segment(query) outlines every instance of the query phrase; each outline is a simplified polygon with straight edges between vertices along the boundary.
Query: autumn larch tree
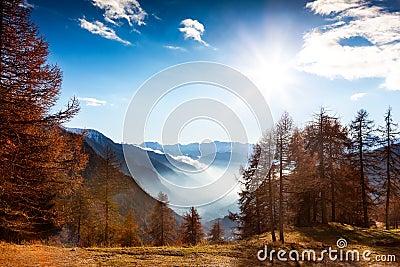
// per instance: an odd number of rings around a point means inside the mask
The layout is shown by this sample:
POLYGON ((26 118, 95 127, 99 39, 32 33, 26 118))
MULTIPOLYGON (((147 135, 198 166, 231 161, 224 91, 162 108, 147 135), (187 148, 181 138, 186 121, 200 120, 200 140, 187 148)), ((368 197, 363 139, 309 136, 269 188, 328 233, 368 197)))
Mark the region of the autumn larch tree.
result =
POLYGON ((320 215, 321 223, 327 223, 329 219, 328 205, 331 204, 330 221, 336 221, 337 191, 337 186, 340 175, 339 170, 345 158, 345 149, 348 144, 347 133, 347 129, 340 124, 339 119, 328 114, 324 108, 321 108, 320 112, 314 115, 314 119, 306 126, 303 132, 306 151, 317 160, 317 167, 315 175, 316 182, 315 186, 317 190, 314 194, 316 203, 319 207, 319 213, 314 208, 313 220, 315 223, 317 215, 320 215))
POLYGON ((373 121, 368 118, 368 111, 361 109, 357 114, 355 118, 351 123, 350 127, 350 131, 352 142, 352 154, 353 166, 358 172, 359 183, 361 192, 361 200, 363 220, 361 224, 365 227, 369 227, 369 220, 368 207, 370 203, 369 191, 370 193, 369 182, 367 172, 371 172, 376 166, 376 164, 369 153, 377 145, 377 139, 375 135, 375 127, 373 121))
POLYGON ((292 136, 290 147, 290 159, 294 164, 294 165, 288 180, 288 188, 291 192, 289 199, 289 206, 292 211, 293 215, 294 224, 298 226, 310 226, 316 222, 317 207, 316 200, 319 188, 315 181, 317 180, 317 156, 309 151, 306 147, 304 133, 299 129, 295 129, 292 136))
POLYGON ((264 219, 268 218, 268 225, 272 240, 274 242, 276 241, 276 237, 275 233, 276 227, 276 197, 277 185, 275 177, 275 167, 274 163, 276 150, 276 143, 275 136, 274 132, 271 130, 264 133, 262 138, 260 142, 259 142, 262 149, 262 153, 260 155, 260 160, 258 168, 262 174, 265 178, 261 185, 257 191, 263 196, 262 200, 266 203, 266 210, 264 219))
POLYGON ((277 167, 279 171, 279 195, 278 218, 279 236, 279 240, 284 244, 284 219, 285 215, 284 206, 284 175, 285 171, 287 171, 290 163, 289 160, 289 151, 290 141, 293 129, 293 121, 288 112, 284 112, 281 117, 276 126, 277 150, 277 167))
POLYGON ((0 239, 12 241, 45 237, 52 234, 59 229, 63 222, 62 213, 57 207, 58 199, 63 197, 79 186, 81 179, 80 171, 84 168, 85 160, 81 153, 81 138, 67 134, 61 127, 62 123, 72 118, 79 110, 78 101, 74 99, 67 105, 66 109, 55 113, 50 113, 60 93, 62 80, 62 74, 58 67, 47 63, 48 45, 29 18, 30 10, 25 7, 22 1, 14 1, 6 0, 1 2, 0 9, 0 139, 0 239))
POLYGON ((183 217, 184 220, 181 225, 180 230, 181 240, 183 244, 186 244, 194 246, 203 240, 204 236, 204 234, 200 220, 201 219, 197 211, 194 207, 191 207, 189 211, 183 217))
POLYGON ((120 163, 115 154, 110 147, 104 147, 104 160, 99 167, 99 175, 94 182, 94 186, 93 189, 95 190, 94 194, 98 202, 99 202, 103 209, 104 219, 103 217, 104 227, 104 244, 109 247, 111 239, 111 234, 116 232, 116 227, 120 218, 119 219, 119 215, 116 202, 113 198, 117 192, 119 188, 118 178, 120 166, 120 163))
POLYGON ((154 206, 152 212, 150 216, 150 223, 148 233, 151 238, 153 246, 162 246, 174 244, 176 241, 176 223, 173 212, 168 206, 169 203, 167 195, 161 192, 157 196, 157 201, 154 206))
POLYGON ((398 153, 394 148, 395 143, 399 133, 397 128, 398 126, 393 120, 392 109, 389 107, 385 116, 385 125, 379 129, 382 137, 380 143, 383 147, 382 159, 384 160, 385 178, 384 186, 385 190, 385 218, 386 230, 390 230, 390 223, 389 219, 390 211, 390 200, 392 195, 395 188, 396 181, 395 177, 397 177, 400 173, 400 157, 398 153))
POLYGON ((130 247, 133 246, 140 246, 142 243, 139 237, 138 232, 138 226, 134 218, 134 215, 132 210, 130 210, 127 214, 125 218, 125 220, 122 226, 121 237, 121 245, 130 247))
POLYGON ((209 236, 209 242, 212 244, 222 244, 224 241, 224 235, 225 233, 220 220, 216 220, 213 224, 208 234, 209 236))

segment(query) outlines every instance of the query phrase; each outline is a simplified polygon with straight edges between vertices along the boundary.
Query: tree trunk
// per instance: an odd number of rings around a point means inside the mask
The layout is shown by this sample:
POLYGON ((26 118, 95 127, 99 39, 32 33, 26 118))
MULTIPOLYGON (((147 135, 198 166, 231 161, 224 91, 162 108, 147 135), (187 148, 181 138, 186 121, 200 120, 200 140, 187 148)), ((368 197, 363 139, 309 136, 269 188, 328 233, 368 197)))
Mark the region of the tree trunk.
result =
POLYGON ((361 132, 362 126, 360 121, 360 129, 359 138, 360 142, 359 143, 359 151, 360 171, 360 176, 361 190, 362 198, 363 218, 363 226, 367 228, 369 227, 369 223, 367 201, 366 191, 364 169, 363 149, 363 141, 361 136, 361 132))
POLYGON ((320 174, 320 179, 321 185, 320 183, 321 193, 321 209, 322 223, 325 224, 327 223, 327 218, 326 205, 327 207, 326 200, 326 195, 325 188, 326 184, 325 169, 324 145, 324 134, 323 127, 324 123, 322 114, 322 112, 320 116, 319 135, 319 148, 318 154, 319 152, 320 174))
POLYGON ((275 227, 275 223, 274 206, 272 194, 272 183, 271 185, 272 180, 271 177, 272 167, 271 167, 268 174, 268 189, 269 201, 270 205, 269 206, 270 224, 271 237, 273 242, 276 242, 275 227))
POLYGON ((282 242, 280 243, 284 243, 283 221, 283 141, 281 137, 280 139, 280 164, 279 183, 279 240, 282 242))
POLYGON ((387 149, 387 168, 386 166, 387 182, 386 200, 385 211, 385 218, 386 230, 389 230, 390 228, 389 216, 390 208, 390 203, 391 185, 390 166, 390 156, 391 152, 390 141, 390 137, 389 128, 388 130, 387 149))
POLYGON ((331 221, 334 222, 336 221, 336 211, 335 204, 336 206, 335 191, 335 185, 332 177, 331 180, 331 221))

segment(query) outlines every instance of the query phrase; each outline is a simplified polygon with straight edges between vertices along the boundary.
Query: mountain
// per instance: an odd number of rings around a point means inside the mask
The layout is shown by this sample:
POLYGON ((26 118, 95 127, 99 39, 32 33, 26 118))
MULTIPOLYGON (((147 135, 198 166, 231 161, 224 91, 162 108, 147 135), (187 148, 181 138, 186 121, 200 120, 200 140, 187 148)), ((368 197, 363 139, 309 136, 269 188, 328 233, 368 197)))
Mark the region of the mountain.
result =
MULTIPOLYGON (((135 219, 141 227, 146 225, 146 218, 148 218, 156 201, 142 189, 128 173, 125 163, 121 145, 115 143, 109 138, 95 130, 87 130, 67 128, 65 129, 72 133, 81 134, 85 132, 85 137, 83 145, 83 149, 88 156, 88 162, 83 174, 84 180, 95 181, 101 174, 98 166, 104 165, 104 152, 106 147, 110 147, 117 157, 118 161, 122 163, 121 171, 114 177, 121 186, 118 191, 113 197, 117 204, 119 210, 121 214, 127 214, 128 211, 133 210, 135 217, 135 219)), ((177 223, 181 223, 183 219, 179 214, 175 213, 175 218, 177 223)))
MULTIPOLYGON (((122 185, 117 194, 113 198, 117 203, 121 214, 126 214, 130 210, 134 211, 135 218, 139 225, 144 226, 146 221, 144 219, 148 217, 155 203, 155 200, 143 191, 135 182, 132 178, 119 171, 115 177, 113 178, 118 180, 118 184, 122 185)), ((88 162, 82 177, 88 181, 96 181, 101 174, 99 169, 104 163, 104 157, 95 151, 100 148, 93 145, 91 137, 87 137, 83 144, 83 148, 88 157, 88 162)), ((99 137, 105 137, 100 135, 99 137)))
MULTIPOLYGON (((227 155, 231 154, 232 150, 236 149, 240 152, 251 150, 253 145, 249 144, 245 144, 237 142, 230 142, 212 141, 214 142, 202 143, 178 144, 161 145, 157 142, 145 142, 138 145, 143 148, 147 148, 174 156, 182 155, 187 156, 195 160, 199 159, 204 153, 212 154, 215 153, 221 155, 227 155)), ((226 156, 221 158, 221 160, 226 160, 226 156)))
MULTIPOLYGON (((162 145, 156 142, 148 142, 138 145, 124 145, 116 143, 96 130, 86 130, 73 128, 69 128, 68 131, 81 134, 85 131, 85 141, 90 148, 100 157, 104 157, 105 148, 108 147, 115 153, 117 158, 121 163, 121 172, 128 177, 132 176, 129 168, 134 169, 135 181, 131 179, 138 188, 137 182, 148 193, 155 195, 161 190, 155 192, 158 185, 164 181, 171 183, 183 188, 200 187, 212 183, 217 178, 224 174, 226 179, 234 180, 239 174, 239 168, 247 163, 247 156, 253 145, 239 143, 221 142, 217 141, 210 143, 195 143, 183 145, 179 144, 173 145, 162 145), (131 163, 128 168, 124 155, 124 151, 128 161, 131 163), (146 161, 150 159, 151 165, 146 161), (154 193, 149 191, 153 189, 154 193)), ((220 183, 220 187, 226 187, 227 190, 232 189, 225 196, 218 200, 206 205, 198 206, 199 211, 204 220, 209 220, 223 216, 230 210, 234 212, 237 211, 237 188, 231 188, 226 185, 220 183)), ((190 201, 194 199, 202 197, 200 194, 187 193, 189 195, 179 194, 182 199, 190 201)), ((183 214, 186 210, 178 207, 171 207, 179 214, 183 214)), ((172 203, 174 195, 166 190, 162 190, 169 195, 172 203)), ((208 190, 206 196, 211 193, 208 190)), ((225 190, 224 188, 219 188, 219 190, 225 190)))

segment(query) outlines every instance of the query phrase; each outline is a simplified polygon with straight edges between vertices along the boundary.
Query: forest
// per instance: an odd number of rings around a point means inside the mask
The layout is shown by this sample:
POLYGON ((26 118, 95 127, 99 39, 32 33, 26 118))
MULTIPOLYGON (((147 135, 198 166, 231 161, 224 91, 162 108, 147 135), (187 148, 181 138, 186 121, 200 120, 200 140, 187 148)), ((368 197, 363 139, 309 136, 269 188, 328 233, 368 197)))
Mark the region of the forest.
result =
POLYGON ((383 125, 377 126, 369 119, 367 110, 359 110, 349 125, 343 125, 338 117, 331 115, 323 108, 311 118, 304 128, 297 128, 289 115, 286 111, 276 124, 274 129, 265 133, 262 139, 254 147, 254 151, 247 167, 242 169, 242 188, 239 201, 241 211, 237 214, 231 212, 230 217, 240 223, 238 234, 242 237, 246 238, 270 231, 272 240, 276 240, 275 230, 279 233, 279 240, 284 243, 284 229, 288 226, 310 226, 332 222, 336 222, 368 228, 372 226, 377 226, 377 222, 384 222, 385 229, 398 229, 400 216, 399 179, 399 156, 400 148, 397 124, 394 121, 392 110, 390 106, 382 117, 383 125))
MULTIPOLYGON (((1 67, 0 94, 0 240, 15 243, 37 240, 52 240, 58 244, 68 244, 85 247, 96 246, 158 246, 181 245, 192 246, 203 243, 219 244, 224 243, 224 231, 218 219, 206 234, 203 229, 200 215, 194 206, 179 217, 168 206, 168 196, 161 192, 155 201, 132 185, 134 181, 119 171, 120 164, 111 150, 107 148, 102 159, 85 144, 84 136, 66 131, 63 125, 79 112, 79 101, 73 97, 63 110, 53 111, 61 91, 62 71, 58 66, 48 63, 49 46, 30 18, 30 12, 21 1, 6 0, 0 5, 1 67), (120 194, 124 190, 133 194, 129 203, 120 194)), ((400 155, 399 133, 393 110, 389 107, 382 114, 382 122, 377 125, 369 119, 367 110, 360 110, 348 126, 342 123, 339 116, 324 108, 320 109, 303 128, 297 127, 287 112, 282 115, 273 129, 265 133, 260 141, 255 145, 249 163, 241 169, 239 202, 240 212, 228 214, 239 226, 233 230, 240 240, 269 232, 273 241, 285 242, 285 231, 290 226, 315 226, 335 222, 367 228, 383 223, 386 229, 398 229, 400 218, 400 202, 399 189, 400 155)))

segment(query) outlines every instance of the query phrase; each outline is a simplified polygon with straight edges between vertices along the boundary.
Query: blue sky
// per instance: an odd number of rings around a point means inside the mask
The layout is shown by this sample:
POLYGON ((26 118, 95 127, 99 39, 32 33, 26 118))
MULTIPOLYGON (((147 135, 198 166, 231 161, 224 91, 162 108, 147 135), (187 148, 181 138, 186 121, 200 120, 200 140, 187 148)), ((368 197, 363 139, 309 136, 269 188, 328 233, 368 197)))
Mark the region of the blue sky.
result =
MULTIPOLYGON (((400 119, 400 24, 400 1, 334 0, 299 1, 260 1, 216 0, 194 1, 138 0, 92 0, 50 1, 28 0, 33 7, 32 18, 50 45, 50 62, 58 64, 63 71, 64 79, 62 93, 57 108, 61 108, 73 96, 80 98, 81 112, 66 126, 96 129, 118 142, 122 141, 122 134, 125 112, 134 93, 150 77, 163 69, 176 64, 192 61, 212 61, 229 65, 239 70, 250 78, 264 94, 276 122, 284 110, 288 111, 299 126, 310 120, 313 113, 323 106, 335 114, 341 116, 343 123, 348 124, 359 109, 366 108, 377 124, 381 123, 387 107, 392 106, 396 122, 400 119)), ((182 142, 195 141, 202 136, 194 135, 195 131, 188 131, 182 142)), ((203 133, 217 139, 225 136, 210 133, 203 133)), ((149 134, 149 139, 157 140, 157 135, 149 134)), ((205 131, 210 127, 193 126, 205 131)), ((185 99, 192 97, 189 90, 185 99)))

